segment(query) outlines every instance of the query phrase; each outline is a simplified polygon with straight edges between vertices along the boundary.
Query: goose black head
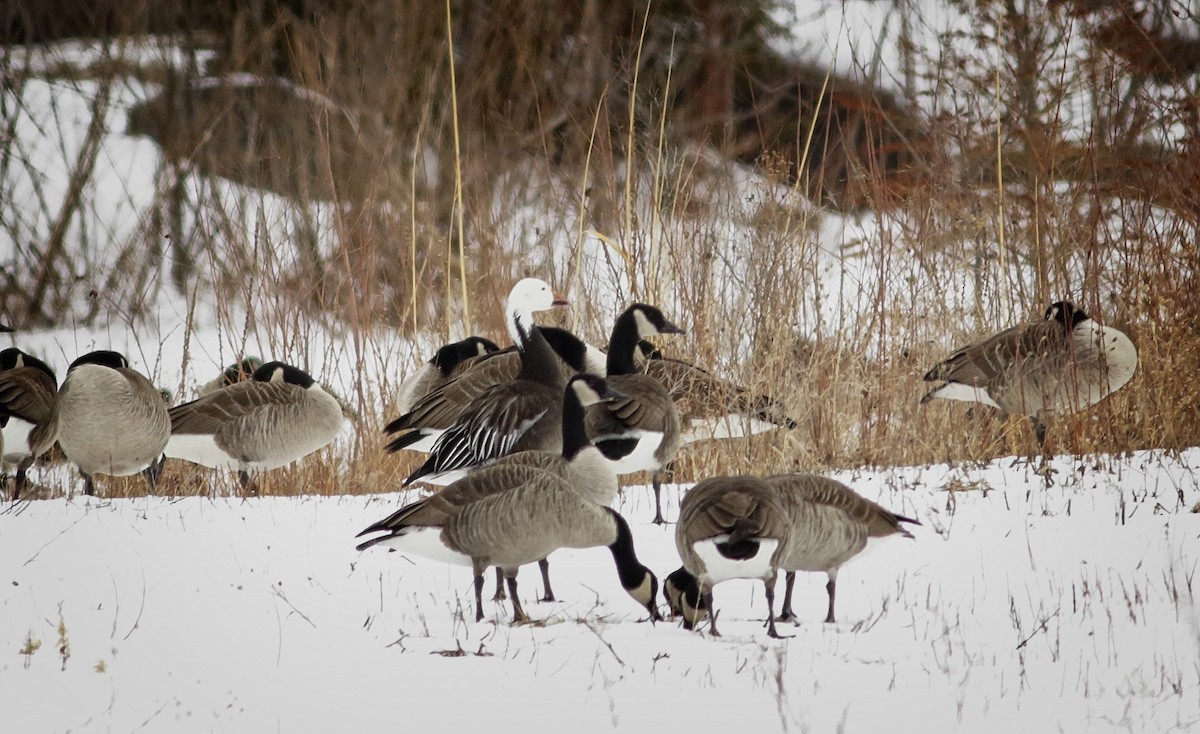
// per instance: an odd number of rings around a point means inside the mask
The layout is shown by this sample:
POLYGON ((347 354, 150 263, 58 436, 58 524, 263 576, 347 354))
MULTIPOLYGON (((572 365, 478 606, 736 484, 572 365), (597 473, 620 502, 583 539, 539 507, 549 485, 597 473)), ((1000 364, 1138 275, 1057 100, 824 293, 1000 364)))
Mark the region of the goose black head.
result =
POLYGON ((636 303, 627 308, 623 315, 631 317, 636 325, 639 338, 649 337, 658 334, 682 334, 686 333, 682 328, 668 320, 659 308, 643 303, 636 303))
POLYGON ((1084 321, 1090 318, 1083 310, 1079 308, 1069 301, 1060 301, 1052 304, 1046 309, 1045 316, 1045 320, 1055 320, 1062 324, 1068 331, 1074 328, 1084 321))
POLYGON ((223 371, 221 377, 221 387, 225 387, 246 380, 251 379, 256 370, 263 365, 262 360, 254 356, 247 356, 226 367, 223 371))
POLYGON ((9 333, 13 332, 13 329, 2 323, 0 323, 0 333, 9 333))
POLYGON ((706 619, 708 615, 707 606, 701 596, 699 584, 695 576, 689 572, 684 567, 680 567, 666 578, 663 584, 663 595, 672 616, 683 616, 685 628, 692 629, 694 625, 706 619))
POLYGON ((91 364, 107 367, 113 369, 119 369, 128 368, 129 364, 126 358, 121 354, 117 352, 109 350, 98 350, 86 354, 76 359, 69 367, 68 371, 72 370, 79 366, 91 364))
POLYGON ((443 375, 447 376, 459 365, 466 360, 492 352, 499 351, 499 346, 484 337, 472 336, 466 339, 442 346, 437 352, 430 363, 439 369, 443 375))
POLYGON ((309 374, 299 368, 277 361, 262 364, 254 373, 253 380, 261 382, 283 382, 296 385, 305 389, 309 388, 316 383, 309 374))
POLYGON ((610 385, 606 380, 587 373, 581 373, 571 378, 568 384, 568 389, 574 392, 581 405, 586 406, 612 401, 625 397, 620 391, 610 385))

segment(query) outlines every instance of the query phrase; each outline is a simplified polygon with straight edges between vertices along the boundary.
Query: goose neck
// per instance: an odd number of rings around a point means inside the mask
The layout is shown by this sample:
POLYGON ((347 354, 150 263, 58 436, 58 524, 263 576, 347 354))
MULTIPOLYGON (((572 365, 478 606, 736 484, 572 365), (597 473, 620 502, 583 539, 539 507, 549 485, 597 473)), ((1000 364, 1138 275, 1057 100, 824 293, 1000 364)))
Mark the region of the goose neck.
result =
POLYGON ((637 325, 633 317, 628 314, 624 314, 618 319, 610 338, 609 349, 607 357, 607 375, 633 374, 636 370, 634 360, 634 356, 638 345, 639 337, 637 325))
POLYGON ((562 457, 568 461, 573 459, 583 450, 591 445, 586 432, 586 411, 574 389, 568 387, 564 395, 562 419, 562 457))
POLYGON ((622 586, 627 590, 636 589, 646 582, 646 569, 637 558, 634 546, 632 533, 627 523, 619 513, 610 508, 605 508, 612 518, 615 526, 616 538, 609 546, 613 556, 622 586))

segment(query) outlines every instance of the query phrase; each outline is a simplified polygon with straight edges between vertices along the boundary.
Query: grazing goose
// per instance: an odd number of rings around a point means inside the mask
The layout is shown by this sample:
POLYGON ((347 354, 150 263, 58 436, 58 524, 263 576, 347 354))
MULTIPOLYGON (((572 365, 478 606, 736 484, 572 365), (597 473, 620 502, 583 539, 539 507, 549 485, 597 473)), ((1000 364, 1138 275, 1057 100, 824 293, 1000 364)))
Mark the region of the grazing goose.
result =
MULTIPOLYGON (((477 622, 483 619, 482 601, 483 575, 488 566, 498 566, 507 580, 515 624, 529 621, 519 601, 516 579, 518 567, 544 558, 559 548, 587 548, 607 546, 611 551, 622 586, 636 602, 650 613, 651 620, 661 619, 655 601, 659 582, 652 572, 638 561, 628 523, 615 510, 596 504, 573 490, 571 484, 550 471, 541 471, 513 489, 484 496, 474 501, 458 501, 443 491, 409 505, 383 521, 364 530, 359 536, 381 531, 385 533, 358 545, 360 551, 378 544, 473 569, 477 622)), ((489 466, 479 472, 483 475, 495 469, 489 466)))
POLYGON ((243 489, 255 493, 251 475, 288 464, 327 445, 336 438, 343 424, 343 411, 338 401, 301 369, 279 362, 270 362, 258 367, 251 380, 230 385, 194 401, 170 409, 171 434, 165 456, 182 459, 213 468, 237 469, 243 489))
MULTIPOLYGON (((780 638, 775 628, 774 587, 781 561, 792 531, 785 512, 773 491, 759 478, 748 476, 725 476, 706 479, 696 484, 683 498, 676 527, 676 545, 684 566, 669 577, 672 582, 664 594, 670 604, 678 604, 682 595, 678 591, 682 586, 690 592, 684 610, 684 627, 691 629, 699 619, 698 609, 712 610, 712 588, 722 581, 739 578, 760 579, 764 582, 768 609, 768 636, 780 638), (690 576, 695 583, 683 583, 690 576)), ((713 636, 718 636, 715 614, 711 616, 710 631, 713 636)))
MULTIPOLYGON (((555 354, 533 321, 533 313, 567 305, 565 300, 555 296, 549 285, 539 279, 527 278, 517 283, 510 294, 506 310, 508 330, 520 350, 521 367, 516 379, 486 388, 465 407, 452 424, 437 439, 426 462, 405 480, 404 486, 420 479, 442 483, 453 481, 473 469, 512 452, 534 449, 561 452, 561 420, 564 379, 555 354)), ((418 427, 411 413, 394 421, 390 427, 405 428, 418 427)))
MULTIPOLYGON (((458 505, 475 501, 485 496, 514 489, 546 472, 550 473, 567 482, 576 493, 598 505, 609 505, 616 496, 617 480, 612 464, 588 439, 585 427, 585 409, 589 406, 620 398, 603 379, 587 374, 581 374, 572 378, 564 392, 562 423, 562 450, 558 453, 534 450, 509 454, 451 484, 440 492, 443 501, 458 505)), ((390 524, 395 518, 402 525, 408 521, 408 513, 402 510, 364 532, 396 529, 390 524)), ((555 601, 549 578, 549 563, 544 558, 539 560, 545 591, 542 601, 555 601)), ((495 599, 504 599, 501 569, 497 568, 497 587, 495 599)))
POLYGON ((1138 361, 1136 348, 1127 336, 1114 328, 1101 326, 1071 302, 1056 302, 1046 309, 1043 319, 1012 327, 956 351, 924 375, 925 381, 945 383, 922 397, 922 404, 937 398, 981 403, 997 408, 1006 414, 1028 416, 1033 424, 1039 445, 1044 445, 1046 428, 1043 419, 1045 413, 1079 411, 1097 402, 1126 384, 1136 372, 1138 361))
POLYGON ((67 459, 78 466, 85 479, 85 493, 90 496, 95 494, 93 475, 99 473, 123 477, 142 471, 153 489, 156 483, 162 456, 170 434, 170 420, 161 393, 144 375, 130 368, 124 356, 114 351, 94 351, 75 360, 70 366, 56 398, 50 421, 30 434, 31 451, 36 456, 46 452, 57 439, 67 459))
POLYGON ((835 623, 835 601, 836 581, 839 568, 853 558, 873 546, 875 541, 897 535, 911 539, 915 538, 901 523, 920 525, 919 521, 896 514, 861 496, 844 484, 832 479, 810 474, 784 474, 768 477, 764 480, 773 491, 787 514, 793 530, 790 541, 782 557, 781 566, 786 572, 786 589, 780 620, 795 621, 791 604, 796 572, 824 572, 827 576, 828 607, 825 622, 835 623))
POLYGON ((684 445, 700 441, 744 437, 779 428, 795 428, 796 422, 787 415, 782 405, 766 395, 753 393, 686 361, 665 356, 650 342, 643 340, 638 345, 637 359, 643 372, 661 382, 667 389, 680 412, 683 431, 679 441, 684 445))
POLYGON ((35 458, 32 452, 30 434, 41 427, 43 431, 50 420, 57 392, 57 380, 53 371, 46 363, 15 348, 0 350, 0 463, 17 463, 12 499, 16 501, 27 485, 26 471, 35 458))
MULTIPOLYGON (((428 452, 441 434, 454 423, 465 408, 487 388, 515 380, 522 367, 521 351, 515 346, 471 358, 462 362, 446 383, 421 396, 406 410, 402 409, 406 414, 388 424, 384 430, 389 434, 401 433, 386 446, 391 453, 403 449, 428 452)), ((557 363, 564 382, 577 373, 585 372, 598 376, 604 376, 606 359, 603 352, 584 342, 567 330, 554 327, 537 327, 559 359, 557 363)))
MULTIPOLYGON (((835 623, 836 578, 840 567, 873 545, 875 541, 896 535, 911 539, 915 537, 902 527, 902 523, 921 525, 918 521, 891 512, 859 495, 843 483, 824 477, 808 474, 782 474, 764 478, 763 482, 789 526, 789 536, 776 555, 777 567, 786 571, 786 590, 779 621, 795 621, 792 602, 796 571, 826 573, 828 600, 826 623, 835 623)), ((663 585, 664 595, 673 614, 683 614, 686 623, 694 623, 706 617, 711 605, 700 599, 697 580, 685 566, 668 576, 663 585)))
POLYGON ((217 377, 200 387, 198 394, 202 397, 228 386, 251 379, 257 369, 263 365, 262 360, 254 356, 247 356, 228 366, 217 377))
POLYGON ((461 373, 467 364, 471 363, 472 358, 499 351, 498 345, 483 337, 473 336, 460 341, 447 344, 438 349, 434 356, 401 384, 398 390, 397 407, 401 415, 410 412, 417 400, 440 388, 461 373))
POLYGON ((607 360, 607 371, 610 384, 626 397, 593 407, 588 413, 588 432, 599 450, 615 463, 617 474, 644 471, 651 472, 656 507, 655 524, 665 524, 661 507, 661 487, 663 471, 675 457, 680 445, 681 423, 679 411, 662 381, 637 371, 634 359, 639 340, 657 334, 682 334, 684 330, 668 321, 659 309, 649 305, 637 303, 626 309, 617 319, 611 335, 607 360))

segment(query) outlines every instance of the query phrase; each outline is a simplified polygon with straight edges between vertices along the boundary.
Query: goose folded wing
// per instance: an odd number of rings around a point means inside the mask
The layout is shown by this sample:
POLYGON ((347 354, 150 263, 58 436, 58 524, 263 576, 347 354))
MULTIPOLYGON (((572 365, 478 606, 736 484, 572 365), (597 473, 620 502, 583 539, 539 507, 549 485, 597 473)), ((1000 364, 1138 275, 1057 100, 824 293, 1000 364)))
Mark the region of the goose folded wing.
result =
POLYGON ((387 424, 384 429, 387 434, 393 434, 408 429, 430 428, 445 429, 452 426, 467 407, 489 388, 515 379, 520 367, 519 356, 514 352, 497 352, 479 357, 472 368, 465 371, 441 387, 417 400, 410 411, 387 424))
POLYGON ((56 388, 49 376, 37 369, 25 367, 0 373, 0 416, 11 416, 36 424, 49 420, 56 393, 56 388))
POLYGON ((516 393, 506 390, 493 390, 484 393, 472 405, 470 410, 440 436, 424 469, 424 474, 434 474, 469 468, 509 454, 521 437, 550 410, 536 393, 516 393))
POLYGON ((236 384, 191 402, 174 407, 169 410, 173 434, 213 434, 229 423, 257 413, 272 406, 289 404, 303 394, 303 389, 290 383, 251 381, 236 384))

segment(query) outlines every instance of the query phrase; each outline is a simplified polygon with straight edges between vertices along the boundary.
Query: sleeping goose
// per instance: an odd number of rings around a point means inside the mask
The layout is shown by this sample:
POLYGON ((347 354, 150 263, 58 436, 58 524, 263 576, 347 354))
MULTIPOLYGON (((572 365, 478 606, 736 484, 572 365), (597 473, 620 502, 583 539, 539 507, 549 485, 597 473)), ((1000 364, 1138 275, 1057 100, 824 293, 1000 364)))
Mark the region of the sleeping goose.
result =
POLYGON ((658 334, 681 334, 683 330, 666 319, 659 308, 635 302, 617 318, 610 338, 607 365, 609 383, 625 397, 592 408, 588 412, 588 432, 599 450, 614 463, 618 475, 642 470, 652 473, 656 512, 654 523, 665 524, 661 507, 661 486, 663 469, 674 459, 680 445, 681 426, 679 413, 667 389, 660 381, 637 370, 634 359, 639 340, 658 334))
MULTIPOLYGON (((461 504, 477 500, 485 496, 511 490, 547 472, 567 481, 575 492, 597 505, 609 505, 616 496, 617 478, 612 465, 588 439, 585 427, 585 409, 589 406, 620 398, 603 379, 587 374, 581 374, 572 378, 564 392, 562 422, 562 452, 531 450, 506 455, 481 470, 472 473, 441 490, 442 501, 461 504)), ((393 531, 410 522, 410 512, 402 510, 365 530, 363 534, 380 531, 393 531)), ((542 601, 555 601, 548 574, 549 563, 544 558, 539 560, 545 591, 542 601)), ((497 587, 495 599, 504 599, 501 570, 497 566, 497 587)))
POLYGON ((1046 413, 1079 411, 1097 402, 1126 384, 1135 373, 1138 363, 1136 348, 1127 336, 1114 328, 1101 326, 1071 302, 1059 301, 1047 308, 1043 319, 1012 327, 956 351, 924 375, 924 381, 945 383, 923 396, 921 402, 926 403, 936 398, 982 403, 997 408, 1006 414, 1028 416, 1033 424, 1039 445, 1044 444, 1046 430, 1043 418, 1046 413))
POLYGON ((30 435, 34 430, 49 424, 57 392, 57 380, 53 371, 46 363, 15 348, 0 350, 0 464, 17 463, 12 499, 16 501, 27 485, 26 471, 35 458, 32 452, 30 435))
MULTIPOLYGON (((521 352, 515 345, 508 348, 469 358, 459 364, 448 381, 416 399, 403 416, 384 427, 389 435, 399 434, 386 446, 389 452, 405 450, 428 452, 441 434, 454 423, 466 407, 486 389, 516 379, 522 364, 521 352)), ((569 331, 561 328, 538 326, 539 330, 559 358, 557 363, 564 381, 580 371, 603 377, 605 369, 605 356, 603 352, 584 342, 569 331)))
POLYGON ((254 356, 246 356, 236 362, 225 367, 217 377, 201 386, 198 392, 199 396, 204 396, 228 386, 252 379, 254 373, 263 364, 262 360, 254 356))
POLYGON ((795 428, 796 423, 779 403, 767 395, 754 393, 689 362, 666 356, 653 343, 643 340, 639 343, 636 357, 642 371, 662 383, 667 389, 680 412, 683 430, 680 439, 682 445, 708 440, 744 437, 779 428, 795 428))
MULTIPOLYGON (((454 503, 440 493, 408 506, 390 518, 388 532, 358 545, 360 551, 378 544, 473 569, 477 621, 483 620, 482 601, 483 574, 488 566, 500 567, 507 581, 515 624, 529 620, 520 604, 515 577, 520 566, 535 562, 562 548, 609 547, 622 585, 635 601, 649 612, 652 620, 660 618, 655 602, 658 583, 653 573, 638 561, 628 524, 617 511, 596 504, 576 493, 564 479, 544 470, 516 488, 485 496, 473 502, 454 503)), ((372 526, 359 535, 382 529, 372 526)))
MULTIPOLYGON (((684 566, 669 577, 671 584, 665 587, 668 603, 674 606, 683 602, 684 626, 690 630, 699 620, 699 610, 712 610, 712 590, 715 585, 730 578, 761 579, 764 583, 768 608, 768 636, 776 638, 780 637, 775 628, 774 587, 783 554, 790 540, 792 529, 786 515, 775 494, 762 479, 749 476, 724 476, 702 480, 686 493, 681 503, 675 539, 684 566), (688 592, 686 598, 676 590, 683 588, 688 592)), ((715 613, 710 620, 710 634, 718 636, 715 613)))
POLYGON ((101 350, 85 354, 72 363, 58 392, 49 422, 30 433, 31 451, 35 457, 45 452, 57 440, 67 458, 79 468, 85 479, 85 493, 90 496, 95 494, 93 475, 98 473, 125 477, 142 471, 153 489, 170 432, 171 423, 160 391, 142 374, 130 368, 124 356, 114 351, 101 350))
MULTIPOLYGON (((561 422, 563 390, 566 383, 554 352, 533 321, 533 313, 567 305, 565 300, 555 296, 549 285, 539 279, 527 278, 517 283, 510 294, 506 310, 508 330, 520 350, 521 367, 516 379, 486 388, 460 412, 454 422, 437 439, 426 462, 404 481, 405 486, 419 479, 445 484, 462 477, 469 471, 510 453, 533 449, 561 451, 561 422)), ((411 413, 393 422, 392 427, 407 428, 416 426, 411 413)))
MULTIPOLYGON (((913 535, 903 527, 903 523, 919 525, 918 521, 891 512, 858 494, 841 482, 817 475, 792 473, 770 476, 762 481, 789 525, 789 535, 776 556, 778 568, 786 571, 786 587, 782 610, 777 619, 781 621, 795 621, 792 599, 796 571, 821 572, 827 575, 828 608, 825 623, 835 623, 836 580, 840 567, 881 540, 893 536, 913 539, 913 535)), ((710 606, 699 600, 698 582, 685 566, 664 579, 664 595, 673 614, 683 614, 686 624, 692 624, 706 617, 710 606)))
POLYGON ((444 345, 423 365, 401 384, 397 392, 397 409, 402 415, 410 412, 417 400, 440 388, 448 382, 458 376, 473 358, 499 351, 498 345, 483 337, 473 336, 466 339, 444 345))
POLYGON ((171 435, 165 455, 214 468, 237 469, 243 490, 254 493, 252 475, 288 464, 331 443, 342 429, 343 412, 339 402, 301 369, 279 362, 270 362, 260 366, 249 381, 232 384, 196 400, 170 409, 171 435))

